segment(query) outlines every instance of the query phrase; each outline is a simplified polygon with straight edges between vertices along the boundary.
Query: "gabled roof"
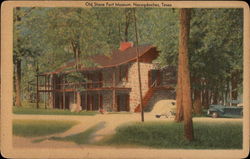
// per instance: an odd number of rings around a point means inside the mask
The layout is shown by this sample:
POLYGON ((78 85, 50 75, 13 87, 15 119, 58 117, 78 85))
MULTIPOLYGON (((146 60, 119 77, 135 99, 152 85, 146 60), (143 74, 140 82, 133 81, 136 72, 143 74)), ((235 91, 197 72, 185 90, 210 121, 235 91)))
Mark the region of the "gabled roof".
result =
MULTIPOLYGON (((137 59, 137 54, 136 47, 134 46, 123 51, 119 50, 113 50, 109 56, 101 55, 96 55, 90 58, 91 61, 98 65, 95 67, 85 67, 82 65, 80 66, 80 70, 84 71, 85 70, 95 70, 99 68, 106 68, 118 66, 135 60, 137 59)), ((57 69, 55 71, 51 72, 43 73, 46 74, 56 74, 62 72, 72 72, 74 69, 75 63, 74 61, 70 61, 57 69)), ((149 51, 152 49, 156 49, 157 48, 151 45, 141 45, 143 46, 138 46, 139 56, 140 57, 144 56, 143 55, 155 53, 156 52, 149 51)))
MULTIPOLYGON (((137 56, 136 47, 133 47, 129 48, 124 51, 117 50, 113 51, 109 57, 104 55, 99 55, 92 57, 93 62, 97 63, 98 64, 103 67, 111 67, 123 64, 137 59, 137 56)), ((145 46, 140 46, 138 47, 139 55, 140 57, 146 53, 151 49, 154 47, 150 45, 143 45, 145 46)))

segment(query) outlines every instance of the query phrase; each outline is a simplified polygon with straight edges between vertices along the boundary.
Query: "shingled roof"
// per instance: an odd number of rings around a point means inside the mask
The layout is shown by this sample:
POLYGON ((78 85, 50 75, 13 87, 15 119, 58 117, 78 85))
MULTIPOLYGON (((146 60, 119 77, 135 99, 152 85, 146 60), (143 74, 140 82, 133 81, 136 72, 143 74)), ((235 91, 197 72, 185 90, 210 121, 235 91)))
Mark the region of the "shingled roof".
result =
MULTIPOLYGON (((80 66, 80 70, 84 71, 85 70, 94 70, 100 68, 105 68, 118 66, 135 60, 137 59, 137 53, 135 45, 134 47, 127 48, 127 49, 123 51, 119 49, 115 50, 113 50, 109 56, 101 55, 97 55, 89 58, 98 66, 92 68, 88 67, 80 66)), ((70 72, 74 69, 75 63, 74 61, 70 61, 57 69, 55 71, 51 72, 43 73, 46 74, 56 74, 62 72, 70 72)), ((140 57, 144 56, 144 55, 153 53, 155 53, 149 50, 154 49, 156 49, 157 48, 151 45, 140 45, 142 46, 138 46, 139 56, 140 57)))
MULTIPOLYGON (((104 55, 100 55, 94 56, 92 57, 93 61, 94 62, 103 67, 111 67, 123 64, 137 59, 137 56, 136 47, 132 47, 125 50, 126 51, 117 50, 113 51, 109 57, 104 55)), ((145 46, 140 46, 138 47, 139 55, 140 57, 146 53, 151 49, 154 47, 150 45, 143 45, 145 46)))

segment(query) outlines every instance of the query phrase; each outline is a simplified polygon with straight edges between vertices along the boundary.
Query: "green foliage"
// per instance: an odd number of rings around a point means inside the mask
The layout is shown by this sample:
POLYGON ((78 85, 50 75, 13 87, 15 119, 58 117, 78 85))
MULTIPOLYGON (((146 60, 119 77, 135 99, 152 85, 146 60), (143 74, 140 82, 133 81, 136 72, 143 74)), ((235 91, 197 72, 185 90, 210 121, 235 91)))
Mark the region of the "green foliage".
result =
POLYGON ((56 121, 50 120, 25 120, 15 119, 17 120, 13 120, 13 134, 17 136, 28 137, 34 137, 50 135, 51 134, 64 132, 69 129, 73 126, 77 124, 79 122, 73 121, 56 121))
MULTIPOLYGON (((72 72, 66 75, 66 81, 70 83, 77 83, 75 84, 79 83, 79 84, 83 82, 85 82, 83 83, 87 82, 86 76, 85 78, 84 76, 81 72, 77 71, 74 72, 72 72)), ((80 84, 79 87, 75 88, 77 89, 77 91, 81 92, 79 91, 83 91, 85 90, 84 87, 80 87, 80 84)))
POLYGON ((190 57, 191 71, 193 76, 197 76, 207 78, 212 81, 224 80, 229 77, 234 69, 238 69, 242 70, 242 64, 243 48, 242 44, 243 38, 243 9, 193 9, 192 16, 189 48, 190 52, 190 57))
POLYGON ((156 122, 136 123, 120 126, 117 130, 116 134, 111 138, 105 141, 102 144, 121 146, 125 145, 129 145, 146 146, 155 148, 186 149, 242 149, 242 122, 205 122, 194 122, 195 141, 191 142, 187 141, 183 136, 183 123, 178 123, 167 121, 169 122, 156 122))
POLYGON ((78 72, 73 72, 69 74, 66 76, 66 80, 70 82, 82 82, 86 81, 86 78, 85 80, 82 74, 82 73, 77 71, 78 72))
POLYGON ((147 8, 149 9, 142 8, 144 9, 140 8, 137 10, 139 38, 140 37, 139 41, 142 45, 142 43, 148 43, 158 47, 156 48, 161 52, 159 57, 156 62, 160 64, 161 66, 172 65, 176 65, 177 63, 178 51, 178 39, 179 27, 178 22, 179 24, 178 15, 178 9, 165 9, 161 8, 157 9, 147 8))

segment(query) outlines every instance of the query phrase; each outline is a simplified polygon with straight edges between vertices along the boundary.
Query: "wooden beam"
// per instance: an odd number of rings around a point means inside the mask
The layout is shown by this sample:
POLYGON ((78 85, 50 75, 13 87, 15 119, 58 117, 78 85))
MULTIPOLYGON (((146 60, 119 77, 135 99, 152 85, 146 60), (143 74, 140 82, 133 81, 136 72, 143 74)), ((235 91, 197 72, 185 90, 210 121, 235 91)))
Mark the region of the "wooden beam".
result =
MULTIPOLYGON (((47 89, 47 76, 45 74, 44 79, 45 77, 44 87, 46 91, 47 89)), ((45 109, 47 109, 46 100, 46 92, 44 92, 44 101, 45 109)))
MULTIPOLYGON (((52 85, 53 89, 54 91, 56 89, 55 84, 56 84, 55 79, 55 75, 52 76, 52 80, 53 86, 52 85)), ((55 100, 56 96, 56 94, 53 90, 53 108, 57 107, 55 106, 56 104, 55 100)))
POLYGON ((93 100, 94 102, 93 93, 90 97, 90 109, 92 112, 93 108, 93 102, 94 104, 93 100))
POLYGON ((37 72, 36 86, 37 91, 36 92, 36 108, 39 109, 39 92, 38 87, 39 89, 39 82, 38 84, 39 80, 39 76, 37 72))
POLYGON ((87 91, 85 91, 85 108, 87 111, 87 99, 88 101, 87 95, 87 91))
MULTIPOLYGON (((65 109, 65 91, 63 91, 63 104, 62 102, 63 106, 63 109, 65 109)), ((65 84, 65 74, 63 77, 63 84, 65 84)), ((65 85, 62 85, 63 88, 61 89, 64 90, 65 85)))
POLYGON ((101 100, 100 91, 98 91, 98 108, 101 109, 101 100))
POLYGON ((116 88, 115 90, 116 82, 116 72, 115 74, 116 70, 116 66, 113 71, 112 82, 113 86, 112 93, 112 103, 113 111, 117 111, 116 102, 116 88))
MULTIPOLYGON (((107 90, 111 90, 115 89, 116 90, 125 90, 130 91, 131 89, 132 88, 117 87, 107 87, 103 88, 99 88, 87 89, 87 91, 94 91, 107 90)), ((76 90, 74 89, 66 89, 62 90, 56 89, 54 90, 45 90, 47 91, 43 90, 37 90, 40 92, 73 92, 76 90)))
POLYGON ((48 87, 49 87, 48 91, 49 97, 49 105, 51 108, 51 105, 53 109, 53 102, 51 98, 53 98, 53 95, 51 91, 53 89, 52 86, 52 75, 48 75, 49 79, 48 77, 49 81, 48 80, 49 84, 48 87))
POLYGON ((76 101, 77 107, 77 111, 80 111, 81 103, 81 96, 79 91, 77 91, 76 94, 76 101))

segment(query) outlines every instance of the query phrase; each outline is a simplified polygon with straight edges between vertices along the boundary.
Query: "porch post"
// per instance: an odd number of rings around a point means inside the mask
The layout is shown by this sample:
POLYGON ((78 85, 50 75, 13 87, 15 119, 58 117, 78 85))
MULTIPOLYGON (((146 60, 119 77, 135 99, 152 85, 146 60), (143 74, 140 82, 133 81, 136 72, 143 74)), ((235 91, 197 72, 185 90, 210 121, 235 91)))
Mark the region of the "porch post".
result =
POLYGON ((87 91, 85 91, 85 109, 88 110, 87 101, 88 100, 87 95, 87 91))
POLYGON ((115 88, 116 84, 116 72, 115 74, 116 70, 116 67, 114 67, 113 73, 112 84, 113 82, 112 95, 112 103, 113 111, 117 111, 116 102, 116 92, 115 88))
POLYGON ((48 96, 48 106, 51 108, 53 108, 53 92, 52 94, 53 88, 52 79, 52 75, 50 75, 52 74, 48 75, 48 91, 49 89, 48 96))
POLYGON ((65 74, 63 77, 63 82, 61 83, 63 83, 62 87, 63 95, 63 109, 65 109, 65 74))
POLYGON ((53 91, 52 95, 53 97, 53 108, 56 108, 56 75, 52 75, 52 81, 53 87, 52 85, 53 91))
POLYGON ((36 77, 37 75, 36 84, 36 90, 37 88, 36 93, 36 107, 38 110, 39 106, 39 82, 38 84, 39 80, 39 72, 38 61, 36 64, 36 77))
POLYGON ((76 102, 77 106, 77 111, 78 113, 81 109, 80 110, 81 104, 81 99, 80 92, 78 90, 76 93, 76 98, 77 98, 76 102))
POLYGON ((39 106, 39 86, 38 82, 39 78, 38 80, 39 76, 38 71, 37 73, 36 86, 36 90, 37 88, 36 93, 36 107, 38 110, 39 106))
POLYGON ((45 74, 44 78, 45 76, 44 89, 44 99, 45 109, 47 109, 46 101, 46 97, 47 87, 47 76, 45 74))

